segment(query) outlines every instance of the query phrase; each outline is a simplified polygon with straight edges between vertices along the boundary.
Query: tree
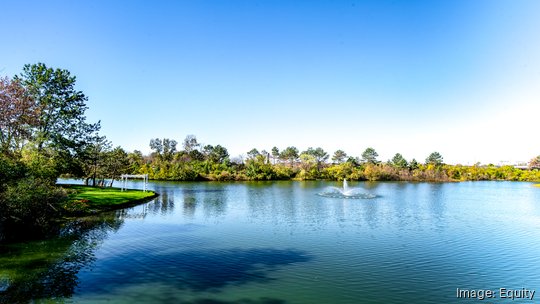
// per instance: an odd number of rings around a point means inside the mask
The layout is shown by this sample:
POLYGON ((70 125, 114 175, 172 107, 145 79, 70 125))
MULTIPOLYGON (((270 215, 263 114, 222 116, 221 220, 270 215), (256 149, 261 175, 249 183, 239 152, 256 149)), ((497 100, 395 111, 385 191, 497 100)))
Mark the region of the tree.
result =
POLYGON ((277 176, 271 164, 267 163, 267 157, 260 154, 258 154, 253 157, 247 159, 245 166, 245 175, 251 179, 258 180, 268 180, 275 179, 277 176))
POLYGON ((212 145, 206 145, 204 146, 203 146, 201 150, 203 154, 205 157, 205 159, 208 159, 214 148, 212 145))
POLYGON ((265 159, 266 163, 270 164, 270 153, 265 150, 263 150, 262 149, 261 154, 265 159))
POLYGON ((346 163, 350 163, 351 165, 355 167, 360 165, 362 162, 362 160, 358 157, 349 156, 346 161, 346 163))
POLYGON ((343 163, 347 158, 347 154, 342 150, 339 150, 335 151, 332 157, 332 161, 333 161, 336 163, 343 163))
POLYGON ((206 145, 203 149, 203 155, 204 153, 206 159, 213 163, 221 163, 225 161, 229 156, 227 149, 219 145, 214 146, 210 145, 206 145))
POLYGON ((216 145, 212 154, 213 160, 217 163, 222 163, 228 160, 229 156, 228 150, 224 147, 220 145, 216 145))
POLYGON ((274 146, 271 150, 271 154, 273 159, 273 163, 275 164, 277 159, 279 159, 280 153, 278 148, 274 146))
POLYGON ((189 159, 198 161, 202 161, 205 159, 205 155, 199 151, 200 143, 199 144, 195 135, 187 135, 182 144, 184 149, 185 154, 189 156, 189 159))
POLYGON ((300 154, 299 158, 301 162, 301 166, 304 171, 307 172, 311 171, 317 164, 317 161, 315 156, 309 153, 303 152, 304 153, 300 154))
POLYGON ((157 138, 154 139, 151 139, 150 144, 150 148, 155 151, 156 155, 160 160, 170 162, 173 158, 173 157, 176 152, 176 149, 177 141, 166 138, 161 139, 157 138))
POLYGON ((189 154, 194 150, 195 150, 200 146, 195 135, 187 135, 183 142, 183 146, 184 150, 185 151, 189 154))
POLYGON ((192 149, 188 154, 190 159, 192 160, 199 161, 203 161, 205 159, 205 155, 198 150, 196 149, 192 149))
POLYGON ((43 63, 25 65, 20 76, 16 76, 15 80, 22 84, 36 103, 39 111, 38 121, 34 139, 39 152, 46 147, 50 147, 62 153, 66 162, 83 149, 85 144, 89 141, 92 134, 100 129, 99 123, 91 124, 87 123, 85 115, 87 98, 82 92, 75 89, 76 76, 72 76, 68 70, 47 68, 43 63))
POLYGON ((408 163, 405 159, 400 153, 396 153, 394 157, 392 158, 391 163, 394 167, 401 168, 406 168, 408 167, 408 163))
POLYGON ((137 150, 132 151, 134 152, 128 153, 128 159, 129 167, 128 171, 133 174, 137 174, 139 170, 143 165, 144 163, 144 159, 141 151, 137 150))
POLYGON ((32 138, 33 132, 33 128, 37 127, 39 114, 37 105, 26 89, 17 80, 11 81, 6 77, 0 79, 0 152, 7 154, 15 152, 20 152, 24 143, 32 138))
POLYGON ((122 148, 118 146, 111 151, 106 151, 104 156, 104 160, 105 158, 103 172, 104 177, 110 178, 111 182, 108 186, 112 187, 114 180, 120 178, 120 175, 125 173, 128 171, 130 163, 129 164, 128 154, 122 148))
POLYGON ((326 153, 323 149, 319 147, 314 149, 310 147, 305 151, 303 153, 313 156, 317 165, 317 172, 321 171, 320 170, 321 165, 324 161, 325 163, 329 157, 328 153, 326 153))
POLYGON ((96 131, 93 135, 89 143, 86 145, 79 158, 82 164, 82 168, 85 176, 85 184, 89 184, 90 179, 92 182, 91 186, 96 187, 96 180, 102 175, 105 162, 106 153, 110 151, 111 147, 111 143, 107 140, 105 136, 100 136, 96 131))
POLYGON ((419 163, 416 161, 417 160, 413 158, 409 164, 409 169, 411 170, 415 170, 419 168, 419 163))
POLYGON ((443 164, 443 158, 441 154, 437 152, 432 152, 426 159, 426 163, 427 165, 431 164, 432 165, 439 166, 443 164))
POLYGON ((173 157, 176 152, 177 141, 172 139, 164 138, 162 142, 163 142, 163 159, 170 162, 173 158, 173 157))
POLYGON ((156 155, 161 155, 163 152, 163 144, 161 140, 162 139, 156 138, 155 139, 151 139, 149 145, 152 150, 154 150, 154 153, 158 154, 156 155))
POLYGON ((529 165, 528 164, 529 169, 540 169, 540 155, 530 160, 529 165))
POLYGON ((362 161, 366 163, 373 164, 377 164, 378 162, 376 158, 378 157, 378 154, 373 148, 369 147, 362 153, 362 161))
POLYGON ((293 166, 294 162, 298 159, 299 155, 297 147, 291 146, 289 147, 288 147, 281 152, 281 158, 287 161, 289 161, 291 167, 293 166))
POLYGON ((253 159, 260 155, 259 151, 255 148, 254 148, 248 152, 247 151, 247 155, 248 159, 253 159))

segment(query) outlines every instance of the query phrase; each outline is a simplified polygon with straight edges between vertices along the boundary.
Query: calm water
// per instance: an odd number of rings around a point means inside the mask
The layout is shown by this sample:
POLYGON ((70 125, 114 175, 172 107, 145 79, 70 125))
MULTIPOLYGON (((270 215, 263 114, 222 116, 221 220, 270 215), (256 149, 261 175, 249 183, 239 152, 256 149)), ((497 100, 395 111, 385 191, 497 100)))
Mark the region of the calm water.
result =
MULTIPOLYGON (((75 222, 66 227, 64 234, 53 240, 14 245, 0 250, 0 302, 26 301, 31 298, 70 303, 440 303, 477 302, 456 298, 456 289, 532 289, 538 291, 533 302, 540 299, 540 190, 529 183, 502 182, 430 183, 349 183, 377 197, 359 200, 328 198, 317 195, 327 187, 341 184, 328 182, 193 183, 154 182, 149 185, 162 196, 144 205, 75 222)), ((495 298, 491 302, 532 303, 528 301, 495 298)))

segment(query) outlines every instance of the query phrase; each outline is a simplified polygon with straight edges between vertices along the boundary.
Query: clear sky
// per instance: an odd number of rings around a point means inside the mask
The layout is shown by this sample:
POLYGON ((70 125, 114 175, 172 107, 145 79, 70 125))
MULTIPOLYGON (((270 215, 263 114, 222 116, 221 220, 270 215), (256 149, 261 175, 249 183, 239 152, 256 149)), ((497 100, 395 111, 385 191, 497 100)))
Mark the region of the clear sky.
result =
POLYGON ((115 144, 130 150, 150 151, 148 144, 151 138, 174 138, 180 143, 187 134, 195 134, 201 143, 226 146, 233 157, 254 148, 270 150, 274 145, 281 149, 293 145, 302 150, 319 146, 331 153, 341 148, 350 155, 359 156, 366 147, 374 147, 384 162, 398 152, 408 158, 423 161, 433 151, 440 152, 447 163, 463 163, 529 160, 540 153, 539 127, 540 99, 540 1, 507 0, 389 1, 201 1, 3 1, 0 10, 0 75, 12 76, 21 72, 24 64, 42 62, 50 67, 67 69, 77 77, 77 88, 89 96, 87 115, 90 121, 101 120, 103 133, 115 144))

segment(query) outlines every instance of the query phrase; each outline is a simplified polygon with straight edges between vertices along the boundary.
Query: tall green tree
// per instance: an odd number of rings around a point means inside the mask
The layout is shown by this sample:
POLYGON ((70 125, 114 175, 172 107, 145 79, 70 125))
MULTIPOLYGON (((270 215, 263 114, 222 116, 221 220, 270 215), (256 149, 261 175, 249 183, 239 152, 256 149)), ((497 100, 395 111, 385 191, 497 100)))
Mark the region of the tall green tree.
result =
POLYGON ((349 156, 346 161, 346 163, 348 163, 355 167, 360 166, 360 165, 362 162, 362 160, 358 157, 349 156))
POLYGON ((419 164, 416 159, 413 158, 410 162, 409 165, 409 169, 411 170, 415 170, 419 168, 419 164))
POLYGON ((432 152, 426 159, 425 163, 428 165, 432 165, 439 166, 443 164, 443 159, 442 155, 438 152, 432 152))
POLYGON ((203 155, 204 153, 206 159, 213 163, 222 163, 228 159, 229 155, 227 149, 220 145, 213 146, 211 145, 206 145, 203 149, 203 155))
POLYGON ((299 157, 299 152, 297 148, 293 146, 289 146, 282 151, 280 157, 285 160, 289 162, 290 166, 291 168, 299 157))
POLYGON ((260 155, 261 155, 259 151, 255 148, 251 149, 251 150, 247 152, 247 158, 249 159, 253 159, 259 156, 260 155))
POLYGON ((279 149, 275 146, 271 149, 271 153, 273 160, 274 165, 279 158, 280 154, 280 153, 279 149))
POLYGON ((110 187, 112 187, 114 181, 119 179, 121 175, 127 173, 129 170, 129 165, 130 165, 127 152, 119 146, 112 150, 105 152, 103 173, 104 177, 111 179, 110 187))
POLYGON ((378 153, 373 148, 369 147, 362 153, 362 161, 365 163, 373 164, 377 164, 378 163, 377 156, 378 158, 378 153))
POLYGON ((64 156, 62 161, 67 161, 82 150, 94 132, 100 129, 99 123, 87 123, 85 113, 88 108, 86 104, 88 98, 80 91, 75 89, 76 77, 71 75, 68 70, 48 68, 44 63, 25 65, 21 74, 15 77, 26 89, 36 103, 39 110, 39 116, 34 139, 39 152, 46 147, 50 147, 64 156))
POLYGON ((106 160, 107 154, 111 149, 112 145, 110 141, 107 140, 105 136, 100 136, 97 132, 95 132, 87 145, 85 145, 85 149, 80 153, 78 159, 80 160, 85 179, 85 184, 90 185, 95 187, 97 184, 97 180, 103 176, 104 167, 106 166, 106 160))
POLYGON ((162 140, 163 152, 163 158, 164 160, 169 162, 173 160, 174 155, 177 151, 177 141, 172 139, 165 138, 162 140))
POLYGON ((176 152, 176 148, 177 142, 174 140, 166 138, 161 139, 157 138, 153 139, 151 139, 150 144, 150 148, 155 151, 155 154, 158 158, 159 159, 163 161, 170 162, 173 158, 173 157, 176 152))
POLYGON ((135 151, 128 153, 129 173, 133 174, 137 174, 144 163, 144 159, 141 151, 137 150, 133 150, 135 151))
POLYGON ((396 153, 393 158, 392 157, 391 163, 394 167, 401 168, 406 168, 408 167, 408 163, 404 157, 399 153, 396 153))
POLYGON ((303 153, 313 156, 315 160, 316 164, 317 172, 319 172, 322 164, 326 162, 327 161, 329 157, 328 153, 323 150, 323 149, 319 147, 315 148, 310 147, 305 151, 303 153))
POLYGON ((347 154, 342 150, 341 151, 340 149, 335 151, 332 157, 332 161, 339 164, 339 163, 343 163, 347 158, 347 154))
POLYGON ((302 174, 303 172, 304 176, 300 177, 304 179, 306 178, 312 178, 316 177, 315 174, 311 174, 310 175, 311 171, 317 170, 316 172, 318 172, 317 165, 317 161, 315 156, 312 154, 308 153, 305 151, 300 154, 299 158, 300 162, 300 165, 303 170, 302 174))
POLYGON ((205 154, 200 151, 201 145, 198 141, 195 135, 189 135, 186 136, 182 144, 184 151, 180 154, 187 155, 189 161, 190 160, 201 161, 205 160, 205 154))
POLYGON ((192 134, 188 135, 187 135, 183 142, 183 146, 184 150, 187 154, 189 154, 193 151, 198 149, 200 147, 200 143, 198 143, 198 141, 195 135, 190 135, 192 134))

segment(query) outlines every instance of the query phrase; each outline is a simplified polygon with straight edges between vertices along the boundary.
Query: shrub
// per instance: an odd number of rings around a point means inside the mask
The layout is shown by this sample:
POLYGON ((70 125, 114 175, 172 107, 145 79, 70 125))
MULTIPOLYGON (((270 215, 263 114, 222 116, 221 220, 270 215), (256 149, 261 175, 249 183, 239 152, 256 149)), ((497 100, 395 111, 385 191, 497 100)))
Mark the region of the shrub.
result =
POLYGON ((39 237, 47 234, 54 228, 53 221, 62 210, 61 203, 67 196, 65 191, 61 188, 56 187, 46 180, 31 177, 27 177, 19 180, 7 186, 4 192, 0 194, 0 224, 3 228, 3 236, 0 234, 0 239, 25 238, 39 237))

